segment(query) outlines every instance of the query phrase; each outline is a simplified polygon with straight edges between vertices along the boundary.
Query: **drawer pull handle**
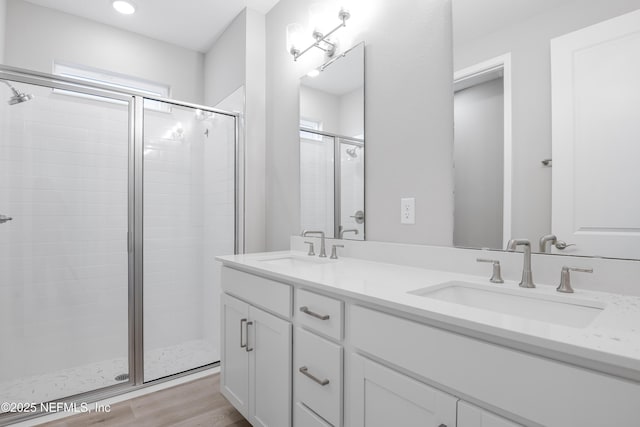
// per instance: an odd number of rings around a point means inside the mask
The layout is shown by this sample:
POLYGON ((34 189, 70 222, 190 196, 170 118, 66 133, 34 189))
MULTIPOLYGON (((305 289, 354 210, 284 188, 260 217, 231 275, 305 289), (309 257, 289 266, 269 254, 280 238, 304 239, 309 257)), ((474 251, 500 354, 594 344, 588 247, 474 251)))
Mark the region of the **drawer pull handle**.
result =
POLYGON ((245 348, 247 347, 247 343, 246 340, 243 339, 244 335, 243 331, 244 329, 244 323, 248 322, 246 318, 244 318, 240 320, 240 348, 245 348))
POLYGON ((302 306, 301 308, 300 306, 300 311, 306 314, 321 320, 326 320, 330 319, 330 315, 321 315, 312 311, 309 310, 307 306, 302 306))
POLYGON ((254 349, 249 347, 248 345, 249 339, 249 326, 253 325, 254 323, 253 321, 249 321, 247 322, 246 323, 246 345, 245 350, 246 352, 250 352, 254 350, 254 349))
POLYGON ((321 380, 315 376, 308 372, 308 368, 305 366, 299 368, 299 372, 306 376, 315 382, 322 386, 324 386, 328 385, 330 381, 327 379, 321 380))

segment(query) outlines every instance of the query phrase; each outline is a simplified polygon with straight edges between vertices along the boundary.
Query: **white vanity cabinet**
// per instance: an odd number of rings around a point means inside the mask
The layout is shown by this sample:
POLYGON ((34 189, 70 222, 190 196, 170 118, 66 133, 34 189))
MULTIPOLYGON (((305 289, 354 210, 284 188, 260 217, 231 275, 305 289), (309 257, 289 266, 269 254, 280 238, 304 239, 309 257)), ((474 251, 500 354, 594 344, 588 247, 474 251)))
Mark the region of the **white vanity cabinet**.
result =
POLYGON ((221 392, 253 426, 270 427, 291 427, 292 333, 292 326, 290 322, 255 306, 259 305, 282 314, 290 313, 291 290, 289 286, 230 269, 223 269, 223 278, 222 313, 221 392), (263 294, 264 289, 250 289, 263 286, 278 289, 274 294, 262 299, 252 300, 252 296, 263 294), (289 293, 286 304, 272 296, 285 296, 289 293), (229 294, 232 292, 248 299, 244 301, 229 294))
POLYGON ((356 354, 351 355, 351 367, 350 426, 355 427, 422 426, 456 427, 456 408, 457 398, 399 373, 356 354))
POLYGON ((497 415, 464 401, 458 401, 457 416, 457 427, 520 427, 522 426, 497 415))

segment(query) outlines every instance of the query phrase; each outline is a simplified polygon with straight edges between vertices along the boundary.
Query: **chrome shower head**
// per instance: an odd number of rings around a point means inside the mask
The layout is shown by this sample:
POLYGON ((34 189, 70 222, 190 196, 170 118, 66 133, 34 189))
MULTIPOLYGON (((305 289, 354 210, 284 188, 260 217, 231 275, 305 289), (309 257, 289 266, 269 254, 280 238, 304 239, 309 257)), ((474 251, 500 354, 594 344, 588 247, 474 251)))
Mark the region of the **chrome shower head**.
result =
POLYGON ((8 82, 3 80, 4 83, 12 90, 13 94, 13 95, 8 101, 8 105, 13 105, 28 101, 32 99, 33 99, 33 95, 22 92, 20 92, 8 82))
POLYGON ((346 153, 352 158, 357 158, 358 154, 357 153, 357 147, 346 148, 346 153))

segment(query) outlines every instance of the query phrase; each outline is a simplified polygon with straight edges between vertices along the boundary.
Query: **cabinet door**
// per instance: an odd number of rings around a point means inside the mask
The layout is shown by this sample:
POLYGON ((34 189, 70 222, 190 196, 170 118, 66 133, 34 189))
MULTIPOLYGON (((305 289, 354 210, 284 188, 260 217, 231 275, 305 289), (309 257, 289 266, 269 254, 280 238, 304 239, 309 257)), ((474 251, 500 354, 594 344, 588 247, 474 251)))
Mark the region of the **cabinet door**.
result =
POLYGON ((248 419, 249 411, 249 354, 246 347, 247 341, 247 323, 249 319, 249 305, 226 294, 223 294, 221 307, 222 327, 221 376, 220 391, 244 417, 248 419))
POLYGON ((458 414, 457 427, 520 427, 520 425, 492 413, 470 404, 467 402, 460 400, 458 403, 458 414))
POLYGON ((272 427, 291 427, 292 373, 292 327, 290 323, 251 306, 249 310, 249 316, 252 323, 249 328, 249 335, 248 342, 250 347, 249 372, 249 388, 251 392, 250 415, 249 419, 253 426, 272 427))
POLYGON ((383 366, 357 355, 353 354, 351 358, 351 387, 350 391, 351 421, 352 427, 382 427, 395 426, 412 427, 439 426, 456 427, 456 398, 383 366))

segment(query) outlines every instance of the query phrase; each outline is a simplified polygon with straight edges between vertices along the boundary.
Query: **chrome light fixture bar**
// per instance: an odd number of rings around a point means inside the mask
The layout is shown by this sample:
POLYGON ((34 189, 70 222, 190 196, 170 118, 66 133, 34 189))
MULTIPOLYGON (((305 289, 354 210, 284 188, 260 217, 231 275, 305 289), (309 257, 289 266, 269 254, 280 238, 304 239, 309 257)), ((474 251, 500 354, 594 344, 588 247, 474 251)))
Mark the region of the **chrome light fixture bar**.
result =
MULTIPOLYGON (((313 29, 312 36, 315 41, 306 48, 302 50, 299 49, 295 42, 290 43, 289 50, 290 54, 293 55, 295 62, 301 56, 313 48, 317 48, 324 51, 327 56, 331 57, 336 53, 337 43, 331 41, 330 36, 343 27, 346 27, 346 22, 351 16, 350 12, 342 7, 338 14, 338 18, 342 22, 326 34, 324 34, 317 29, 313 29)), ((288 40, 290 38, 294 39, 299 37, 290 35, 291 27, 295 27, 294 31, 301 27, 296 24, 291 24, 287 29, 288 40)))

